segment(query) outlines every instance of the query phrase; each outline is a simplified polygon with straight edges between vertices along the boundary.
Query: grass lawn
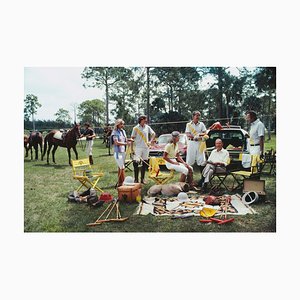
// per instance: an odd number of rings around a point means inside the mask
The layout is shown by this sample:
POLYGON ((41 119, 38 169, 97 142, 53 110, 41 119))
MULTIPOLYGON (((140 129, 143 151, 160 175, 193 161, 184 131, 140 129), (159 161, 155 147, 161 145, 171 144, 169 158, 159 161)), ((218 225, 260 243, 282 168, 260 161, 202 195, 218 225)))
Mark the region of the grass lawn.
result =
POLYGON ((265 141, 264 148, 265 146, 265 151, 268 150, 272 150, 270 149, 276 150, 276 136, 275 134, 271 134, 271 140, 267 140, 267 134, 265 137, 265 141))
MULTIPOLYGON (((78 187, 78 183, 72 179, 72 170, 68 163, 67 149, 58 148, 56 155, 56 165, 50 162, 48 166, 44 160, 32 161, 28 158, 24 158, 24 232, 31 232, 154 232, 276 232, 276 181, 274 176, 265 175, 261 178, 266 180, 267 201, 251 205, 258 213, 257 215, 237 216, 235 222, 220 226, 213 224, 208 225, 200 223, 198 217, 173 220, 169 217, 139 216, 133 215, 138 205, 121 203, 120 206, 122 217, 129 217, 128 221, 117 223, 108 223, 88 228, 86 224, 95 221, 102 212, 104 208, 90 208, 85 204, 67 203, 67 194, 78 187)), ((96 140, 93 149, 95 165, 99 165, 105 174, 101 181, 100 186, 103 190, 117 196, 117 191, 114 187, 117 180, 117 168, 113 156, 108 156, 108 152, 101 140, 96 140)), ((276 147, 276 138, 274 134, 271 141, 266 141, 265 146, 266 150, 276 147)), ((79 158, 85 158, 85 152, 78 146, 79 158)), ((149 182, 143 189, 143 195, 153 183, 149 182)), ((179 178, 178 173, 172 181, 176 182, 179 178)), ((195 179, 200 178, 199 173, 195 173, 195 179)), ((127 171, 126 175, 134 176, 127 171)), ((75 158, 74 152, 71 157, 75 158)))

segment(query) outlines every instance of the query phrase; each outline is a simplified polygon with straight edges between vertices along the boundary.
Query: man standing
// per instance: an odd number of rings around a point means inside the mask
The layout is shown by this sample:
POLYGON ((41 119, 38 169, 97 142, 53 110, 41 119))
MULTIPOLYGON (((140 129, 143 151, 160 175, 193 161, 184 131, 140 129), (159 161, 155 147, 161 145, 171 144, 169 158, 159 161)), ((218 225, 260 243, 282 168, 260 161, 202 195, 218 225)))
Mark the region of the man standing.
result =
POLYGON ((185 132, 188 138, 187 152, 186 163, 191 166, 193 166, 195 162, 196 162, 198 166, 202 165, 205 161, 205 143, 203 139, 202 141, 202 137, 206 134, 206 128, 203 122, 199 122, 199 119, 201 115, 199 111, 194 111, 192 114, 192 121, 188 123, 187 123, 185 132))
POLYGON ((155 133, 151 127, 147 125, 147 116, 141 115, 138 119, 138 124, 134 127, 132 132, 131 137, 135 142, 135 153, 133 161, 134 171, 135 182, 138 183, 139 171, 139 163, 142 159, 141 178, 141 183, 145 184, 145 172, 148 164, 149 154, 149 147, 154 141, 155 137, 155 133), (150 135, 150 141, 148 140, 150 135))
POLYGON ((199 183, 200 187, 201 187, 203 183, 203 192, 206 193, 207 191, 207 186, 212 176, 215 172, 219 172, 221 173, 226 172, 226 167, 229 163, 230 162, 229 153, 226 149, 223 148, 223 143, 221 139, 216 139, 215 144, 215 148, 211 153, 206 163, 206 165, 202 173, 202 177, 199 183))
POLYGON ((252 111, 248 111, 247 113, 246 111, 246 119, 250 124, 250 129, 249 133, 250 137, 250 154, 253 155, 260 155, 261 160, 263 158, 264 148, 264 143, 265 127, 263 123, 257 118, 257 116, 256 112, 252 111))
POLYGON ((79 137, 86 137, 86 152, 89 157, 90 164, 93 165, 92 150, 93 144, 93 140, 96 136, 93 129, 91 128, 89 123, 87 122, 83 125, 85 126, 85 130, 81 136, 79 137))

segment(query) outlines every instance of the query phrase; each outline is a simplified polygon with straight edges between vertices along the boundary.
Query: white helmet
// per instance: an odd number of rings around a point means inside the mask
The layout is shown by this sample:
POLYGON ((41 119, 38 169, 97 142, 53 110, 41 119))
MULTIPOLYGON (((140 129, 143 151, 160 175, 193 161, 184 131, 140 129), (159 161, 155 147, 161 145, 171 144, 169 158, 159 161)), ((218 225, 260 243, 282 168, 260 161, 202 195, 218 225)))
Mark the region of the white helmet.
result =
POLYGON ((125 177, 125 179, 123 183, 125 185, 133 185, 134 184, 134 180, 133 177, 129 176, 125 177))
POLYGON ((188 195, 184 192, 180 192, 177 196, 177 200, 179 201, 183 201, 181 202, 186 201, 188 200, 188 195))

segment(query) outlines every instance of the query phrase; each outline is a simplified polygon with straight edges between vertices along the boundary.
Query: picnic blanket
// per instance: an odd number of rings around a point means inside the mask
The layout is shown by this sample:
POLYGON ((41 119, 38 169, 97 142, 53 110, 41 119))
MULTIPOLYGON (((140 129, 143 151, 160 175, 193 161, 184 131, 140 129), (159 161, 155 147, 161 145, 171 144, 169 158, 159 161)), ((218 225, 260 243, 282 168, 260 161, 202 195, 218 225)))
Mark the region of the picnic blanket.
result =
MULTIPOLYGON (((188 194, 188 200, 183 202, 177 200, 177 197, 145 197, 136 210, 135 214, 140 215, 144 215, 151 214, 155 216, 176 216, 180 215, 199 216, 200 212, 203 208, 212 208, 217 210, 215 216, 220 216, 224 214, 221 205, 209 205, 205 204, 204 197, 199 195, 192 194, 188 194)), ((254 214, 257 212, 248 205, 243 203, 240 194, 236 194, 234 195, 230 195, 231 199, 229 207, 227 211, 227 215, 239 215, 254 214)))

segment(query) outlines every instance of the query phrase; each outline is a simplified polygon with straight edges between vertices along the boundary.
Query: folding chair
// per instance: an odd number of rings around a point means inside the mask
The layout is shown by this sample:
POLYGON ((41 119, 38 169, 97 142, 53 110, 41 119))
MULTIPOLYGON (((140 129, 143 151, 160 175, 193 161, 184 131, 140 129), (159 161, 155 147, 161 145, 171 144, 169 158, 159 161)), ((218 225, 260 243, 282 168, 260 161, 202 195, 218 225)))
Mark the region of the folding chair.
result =
POLYGON ((272 148, 271 150, 267 151, 264 156, 264 161, 262 165, 261 170, 262 172, 266 172, 264 170, 265 166, 269 165, 269 169, 268 174, 272 175, 276 175, 276 150, 275 152, 272 148))
POLYGON ((170 170, 169 172, 161 172, 159 167, 165 165, 165 160, 161 157, 150 157, 149 162, 149 173, 148 175, 149 179, 153 180, 156 184, 161 185, 166 183, 170 181, 174 176, 174 170, 170 170))
POLYGON ((127 147, 126 145, 125 163, 124 162, 125 169, 127 169, 132 172, 133 171, 130 167, 130 166, 133 162, 134 155, 133 153, 134 149, 130 146, 132 145, 128 145, 127 147))
POLYGON ((71 160, 72 164, 73 175, 73 179, 77 180, 82 184, 78 187, 77 191, 80 191, 83 186, 87 188, 92 188, 100 192, 104 191, 97 186, 97 185, 100 179, 104 174, 101 172, 95 172, 92 168, 91 166, 88 158, 84 158, 86 159, 75 160, 71 160))
POLYGON ((211 186, 211 188, 217 189, 221 187, 222 185, 226 190, 230 190, 229 189, 225 183, 226 178, 227 178, 229 174, 230 176, 230 172, 227 168, 230 163, 230 157, 227 163, 227 166, 225 170, 226 171, 224 171, 220 169, 216 168, 216 172, 213 175, 209 182, 211 186), (213 184, 213 180, 216 179, 218 180, 218 184, 213 184))
MULTIPOLYGON (((233 178, 234 179, 232 191, 234 191, 242 188, 243 187, 244 179, 254 178, 259 179, 260 179, 261 171, 261 165, 264 161, 260 159, 259 155, 251 155, 251 157, 250 168, 244 169, 243 170, 231 171, 230 174, 233 178), (234 185, 236 182, 238 186, 234 187, 234 185)), ((242 160, 242 154, 239 155, 239 160, 242 160)))

